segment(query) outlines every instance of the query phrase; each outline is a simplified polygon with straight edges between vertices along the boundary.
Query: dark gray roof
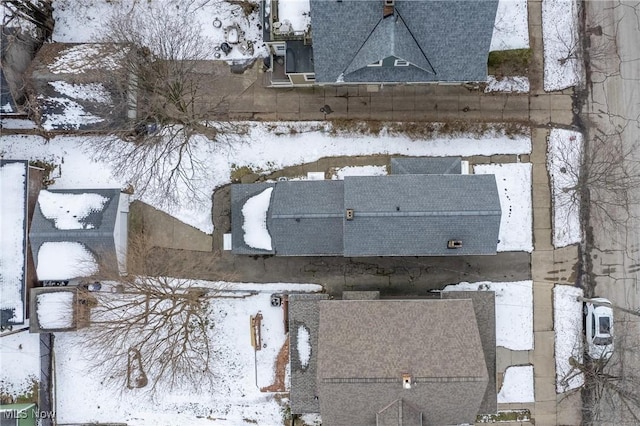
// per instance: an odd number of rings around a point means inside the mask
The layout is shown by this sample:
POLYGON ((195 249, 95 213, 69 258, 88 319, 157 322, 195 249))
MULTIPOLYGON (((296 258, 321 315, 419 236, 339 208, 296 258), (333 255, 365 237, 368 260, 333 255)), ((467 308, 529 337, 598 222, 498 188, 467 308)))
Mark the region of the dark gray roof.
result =
POLYGON ((346 177, 344 181, 295 181, 264 184, 234 185, 232 189, 232 217, 233 251, 238 254, 274 254, 286 256, 320 255, 369 256, 419 256, 496 254, 501 213, 497 188, 494 175, 392 175, 386 176, 346 177), (247 199, 270 186, 274 186, 267 218, 267 227, 272 239, 272 251, 250 248, 244 242, 242 207, 247 199), (462 248, 447 249, 448 240, 462 240, 462 248), (353 220, 345 220, 346 209, 354 209, 353 220))
MULTIPOLYGON (((22 264, 16 265, 19 270, 18 276, 14 277, 0 277, 0 297, 3 301, 4 305, 8 305, 10 301, 17 302, 12 306, 0 310, 0 325, 3 327, 24 324, 24 319, 26 304, 26 271, 27 249, 28 241, 26 235, 27 222, 28 178, 28 162, 25 160, 0 160, 0 170, 8 165, 13 165, 10 167, 19 167, 24 169, 24 180, 22 183, 23 188, 18 188, 24 195, 24 201, 23 205, 9 205, 5 204, 3 208, 10 208, 15 209, 22 215, 22 221, 20 229, 24 237, 21 247, 11 247, 11 249, 22 251, 22 264), (19 296, 21 303, 14 299, 15 294, 8 294, 13 292, 17 287, 19 290, 19 296), (15 316, 16 309, 22 309, 21 315, 15 316), (22 321, 16 321, 11 319, 15 317, 18 318, 22 315, 22 321)), ((20 253, 5 253, 3 249, 0 253, 0 262, 12 262, 16 260, 14 256, 20 253)), ((5 203, 15 200, 8 200, 5 194, 0 194, 0 202, 5 203)), ((19 182, 13 182, 15 185, 19 182)))
POLYGON ((489 380, 483 349, 472 301, 468 300, 382 300, 360 301, 319 301, 320 320, 317 363, 320 410, 324 424, 375 425, 376 415, 400 399, 421 412, 425 424, 443 425, 448 424, 473 423, 480 408, 489 380), (404 389, 402 381, 402 374, 410 374, 413 383, 410 389, 404 389))
POLYGON ((485 81, 487 74, 487 59, 493 31, 498 0, 473 1, 461 0, 395 0, 395 15, 383 18, 383 0, 345 0, 339 1, 311 0, 311 21, 316 82, 335 83, 342 74, 345 82, 417 82, 440 81, 485 81), (389 56, 405 60, 416 65, 405 67, 367 67, 366 65, 389 56))
POLYGON ((288 310, 291 374, 291 383, 290 404, 292 413, 298 414, 307 413, 317 413, 320 409, 319 402, 316 397, 318 393, 316 385, 317 365, 317 350, 319 319, 319 311, 318 302, 329 297, 325 294, 291 294, 289 298, 288 310), (305 327, 309 333, 309 341, 311 348, 311 355, 306 369, 301 364, 297 347, 299 326, 305 327))
POLYGON ((489 376, 489 380, 482 403, 479 410, 478 414, 493 414, 497 412, 496 379, 496 330, 493 324, 495 324, 495 293, 488 291, 458 291, 454 292, 441 292, 440 294, 442 299, 469 299, 473 301, 474 311, 479 328, 479 332, 489 376))
POLYGON ((390 174, 461 174, 461 157, 395 157, 390 159, 390 174))
POLYGON ((353 220, 344 220, 344 256, 386 256, 496 254, 501 214, 499 198, 494 175, 392 175, 387 176, 361 177, 353 176, 345 179, 344 208, 355 210, 353 220), (462 247, 457 249, 447 249, 448 240, 462 240, 462 247))
POLYGON ((97 194, 108 199, 100 211, 91 212, 82 222, 86 229, 57 229, 54 220, 49 219, 43 215, 40 205, 40 196, 34 213, 29 236, 34 262, 37 269, 38 262, 38 254, 43 242, 75 242, 83 244, 97 259, 101 268, 106 268, 106 272, 118 272, 118 267, 114 234, 118 210, 118 205, 121 193, 120 189, 83 189, 79 190, 48 190, 52 193, 69 194, 97 194))
POLYGON ((277 183, 274 191, 267 225, 273 241, 276 254, 288 256, 299 255, 340 255, 343 250, 343 242, 342 223, 344 214, 343 209, 343 181, 290 181, 277 183))
MULTIPOLYGON (((273 254, 275 250, 267 250, 257 249, 249 246, 245 243, 244 238, 243 224, 244 218, 242 214, 242 209, 246 201, 250 198, 262 192, 268 188, 274 187, 275 183, 257 183, 253 184, 236 184, 231 186, 231 206, 232 228, 232 251, 237 254, 273 254)), ((273 198, 273 194, 270 196, 273 198)))

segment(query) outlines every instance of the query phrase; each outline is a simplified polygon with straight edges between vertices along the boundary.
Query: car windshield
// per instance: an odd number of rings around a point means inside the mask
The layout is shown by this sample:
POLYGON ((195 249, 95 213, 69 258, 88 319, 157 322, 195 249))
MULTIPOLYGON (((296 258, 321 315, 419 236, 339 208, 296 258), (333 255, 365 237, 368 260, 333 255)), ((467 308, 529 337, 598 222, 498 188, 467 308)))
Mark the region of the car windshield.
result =
POLYGON ((613 343, 613 341, 612 337, 596 337, 593 339, 593 343, 596 345, 609 345, 613 343))
POLYGON ((609 317, 601 317, 598 319, 599 333, 600 334, 610 334, 611 323, 609 317))

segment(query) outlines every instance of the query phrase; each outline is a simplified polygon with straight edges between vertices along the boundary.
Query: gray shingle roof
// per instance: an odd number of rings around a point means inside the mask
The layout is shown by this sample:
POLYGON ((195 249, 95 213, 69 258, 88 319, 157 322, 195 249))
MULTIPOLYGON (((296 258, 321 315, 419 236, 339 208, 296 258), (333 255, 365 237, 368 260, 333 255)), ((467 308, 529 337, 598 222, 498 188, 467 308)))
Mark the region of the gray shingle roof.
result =
POLYGON ((318 301, 328 299, 327 294, 291 294, 289 298, 289 330, 291 373, 291 383, 290 404, 292 413, 298 414, 307 413, 317 413, 320 409, 319 402, 316 397, 318 393, 316 385, 317 367, 319 312, 318 301), (307 367, 302 367, 297 346, 299 326, 305 327, 309 333, 309 341, 311 348, 311 354, 307 367))
POLYGON ((345 0, 339 1, 311 0, 311 21, 316 82, 333 83, 343 74, 345 82, 417 82, 440 81, 485 81, 487 73, 487 59, 493 31, 498 0, 473 1, 459 0, 395 0, 396 15, 383 19, 383 0, 345 0), (366 67, 367 61, 379 55, 396 56, 417 65, 406 67, 366 67), (385 21, 383 29, 377 29, 381 21, 385 21), (386 27, 396 26, 396 30, 391 30, 386 27))
MULTIPOLYGON (((494 175, 392 175, 388 176, 346 177, 344 181, 297 181, 266 184, 236 185, 232 187, 232 218, 233 252, 239 254, 274 254, 286 256, 320 255, 369 256, 397 256, 496 254, 501 213, 496 183, 494 175), (267 227, 271 237, 273 250, 261 250, 248 247, 244 242, 242 207, 246 200, 270 186, 274 187, 267 219, 267 227), (448 240, 462 240, 462 248, 447 249, 448 240), (346 209, 354 209, 354 220, 345 220, 346 209)), ((454 158, 447 167, 455 166, 454 158)))
POLYGON ((58 229, 55 225, 54 221, 44 216, 40 207, 40 198, 36 206, 29 235, 35 266, 37 267, 39 250, 44 242, 77 242, 83 244, 98 260, 101 268, 105 268, 110 272, 118 272, 118 266, 114 234, 118 213, 118 205, 121 193, 119 189, 83 189, 81 190, 48 190, 52 193, 69 194, 97 194, 108 199, 102 210, 90 213, 82 223, 91 224, 94 228, 84 229, 58 229))
POLYGON ((473 423, 483 400, 489 382, 488 373, 472 300, 383 300, 361 301, 319 301, 320 319, 317 363, 320 410, 324 424, 375 425, 376 414, 400 399, 422 411, 425 424, 450 424, 473 423), (404 373, 411 374, 413 383, 410 389, 403 388, 402 377, 404 373))
POLYGON ((349 177, 345 179, 345 209, 354 209, 354 219, 344 221, 344 256, 442 255, 496 254, 501 213, 496 183, 494 175, 391 175, 370 177, 349 177), (457 249, 447 249, 448 240, 462 240, 463 246, 457 249))
POLYGON ((390 159, 390 174, 461 174, 461 157, 395 157, 390 159))
POLYGON ((275 188, 268 220, 268 228, 273 240, 276 254, 281 255, 341 255, 343 248, 342 224, 343 212, 343 181, 291 181, 277 183, 275 188))

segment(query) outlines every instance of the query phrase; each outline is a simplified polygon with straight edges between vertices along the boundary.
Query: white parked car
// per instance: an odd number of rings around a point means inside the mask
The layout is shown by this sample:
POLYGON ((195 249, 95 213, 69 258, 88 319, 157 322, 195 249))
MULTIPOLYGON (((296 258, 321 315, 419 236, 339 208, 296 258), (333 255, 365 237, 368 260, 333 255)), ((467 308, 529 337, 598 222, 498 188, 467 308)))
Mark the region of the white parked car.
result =
POLYGON ((610 358, 613 352, 613 313, 610 300, 603 298, 594 298, 584 304, 585 326, 585 331, 587 343, 587 353, 590 358, 595 359, 606 359, 610 358))

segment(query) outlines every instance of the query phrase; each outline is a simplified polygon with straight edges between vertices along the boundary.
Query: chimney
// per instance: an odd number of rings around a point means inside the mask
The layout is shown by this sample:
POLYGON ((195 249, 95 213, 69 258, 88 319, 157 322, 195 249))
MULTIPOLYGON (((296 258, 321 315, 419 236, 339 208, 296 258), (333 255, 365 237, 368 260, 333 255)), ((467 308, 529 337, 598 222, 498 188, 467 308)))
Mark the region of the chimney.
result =
POLYGON ((411 389, 412 381, 411 375, 407 373, 403 373, 402 376, 403 388, 406 389, 411 389))
POLYGON ((395 0, 382 0, 384 1, 383 14, 383 18, 394 15, 395 5, 395 0))

